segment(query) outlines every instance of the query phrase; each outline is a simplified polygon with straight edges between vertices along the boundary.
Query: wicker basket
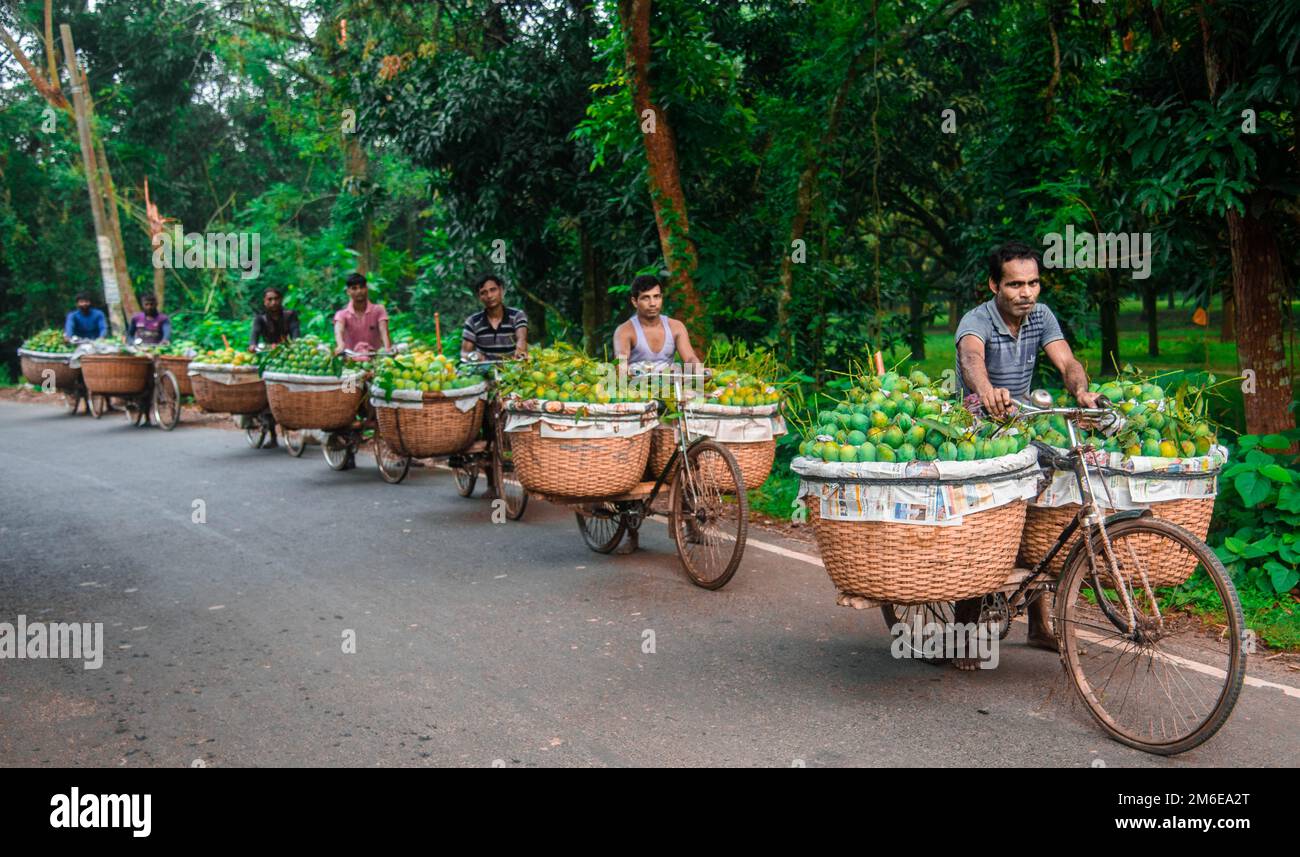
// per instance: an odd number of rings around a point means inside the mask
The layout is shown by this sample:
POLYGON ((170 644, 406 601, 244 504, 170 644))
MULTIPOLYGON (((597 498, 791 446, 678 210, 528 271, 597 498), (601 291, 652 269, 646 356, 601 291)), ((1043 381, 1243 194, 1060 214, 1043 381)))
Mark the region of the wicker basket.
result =
POLYGON ((52 372, 55 389, 67 392, 75 389, 77 381, 80 376, 80 370, 69 365, 68 359, 63 360, 38 358, 24 353, 20 358, 22 372, 26 380, 35 386, 43 387, 45 382, 45 372, 52 372))
MULTIPOLYGON (((767 441, 745 442, 718 441, 733 454, 740 469, 745 488, 755 488, 763 484, 770 474, 775 459, 776 441, 772 439, 767 441)), ((676 428, 669 426, 659 426, 651 432, 651 448, 644 479, 656 480, 667 465, 676 447, 676 428)), ((678 465, 674 464, 672 472, 668 476, 669 481, 675 476, 678 465)), ((725 482, 730 478, 718 473, 718 482, 725 482)))
POLYGON ((194 391, 188 373, 188 366, 192 358, 179 355, 159 355, 157 359, 160 369, 172 372, 177 381, 179 392, 182 396, 194 396, 194 391))
POLYGON ((483 420, 484 400, 478 397, 473 408, 463 412, 457 405, 457 398, 445 396, 441 393, 430 392, 424 394, 422 408, 399 407, 377 400, 371 400, 375 404, 379 435, 391 449, 400 455, 422 458, 447 455, 459 452, 469 446, 477 437, 483 420))
MULTIPOLYGON (((1058 507, 1029 506, 1020 545, 1019 562, 1023 567, 1032 567, 1044 557, 1079 508, 1076 503, 1058 507)), ((1213 498, 1169 500, 1150 504, 1153 515, 1181 526, 1203 541, 1207 536, 1214 503, 1213 498)), ((1175 550, 1155 542, 1148 550, 1140 551, 1152 586, 1174 586, 1185 582, 1195 570, 1196 562, 1177 557, 1175 550)), ((1079 540, 1077 532, 1053 559, 1048 570, 1059 576, 1070 551, 1079 540)))
POLYGON ((267 384, 256 376, 256 370, 250 368, 243 372, 235 371, 240 367, 225 367, 219 372, 215 367, 211 370, 199 369, 189 376, 196 401, 205 411, 239 415, 260 413, 268 408, 267 384), (227 383, 219 377, 227 374, 236 374, 257 379, 236 383, 227 383))
POLYGON ((339 388, 340 379, 335 377, 319 377, 310 381, 300 378, 290 381, 282 380, 273 375, 264 375, 269 407, 277 423, 283 428, 292 430, 309 429, 336 431, 351 426, 366 395, 366 383, 359 378, 351 390, 339 388), (316 390, 306 389, 316 383, 323 388, 316 390))
POLYGON ((145 355, 119 354, 85 354, 80 359, 84 383, 91 394, 131 396, 143 393, 147 387, 154 368, 153 359, 145 355))
POLYGON ((543 438, 540 423, 534 423, 525 430, 510 434, 515 472, 521 484, 528 491, 549 496, 578 498, 614 496, 628 492, 640 482, 649 456, 652 431, 646 431, 636 435, 595 438, 543 438))
POLYGON ((808 510, 825 567, 835 585, 843 592, 902 605, 963 599, 994 592, 1004 583, 1014 565, 1018 537, 1023 526, 1026 504, 1023 500, 965 515, 960 526, 931 526, 870 521, 842 521, 821 519, 818 502, 810 502, 808 510))

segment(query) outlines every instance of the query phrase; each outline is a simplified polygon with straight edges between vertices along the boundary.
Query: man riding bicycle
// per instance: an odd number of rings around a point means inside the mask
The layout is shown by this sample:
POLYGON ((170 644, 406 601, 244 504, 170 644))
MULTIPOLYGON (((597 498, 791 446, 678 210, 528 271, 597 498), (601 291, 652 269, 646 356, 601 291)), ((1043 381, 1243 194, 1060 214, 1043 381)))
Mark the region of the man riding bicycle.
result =
MULTIPOLYGON (((963 397, 972 396, 989 415, 999 419, 1009 414, 1014 400, 1027 400, 1040 347, 1060 372, 1067 389, 1083 407, 1097 407, 1099 394, 1088 391, 1088 375, 1072 352, 1051 309, 1037 301, 1041 290, 1039 255, 1027 244, 1012 240, 993 250, 988 257, 988 286, 993 298, 963 315, 955 336, 957 348, 957 375, 963 397)), ((1040 597, 1029 611, 1028 644, 1056 652, 1058 646, 1049 626, 1048 603, 1040 597)), ((978 622, 981 598, 957 602, 955 622, 978 622)), ((962 658, 955 664, 961 669, 975 669, 975 663, 962 663, 962 658)))

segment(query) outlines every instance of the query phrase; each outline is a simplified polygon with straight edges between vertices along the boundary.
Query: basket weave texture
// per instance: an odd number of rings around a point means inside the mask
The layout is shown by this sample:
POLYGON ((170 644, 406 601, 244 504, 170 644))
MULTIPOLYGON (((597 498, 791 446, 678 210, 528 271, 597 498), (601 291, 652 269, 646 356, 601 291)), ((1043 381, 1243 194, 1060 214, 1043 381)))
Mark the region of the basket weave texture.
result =
POLYGON ((845 593, 903 605, 963 599, 994 592, 1004 583, 1013 567, 1025 516, 1026 503, 1021 500, 964 516, 960 526, 932 526, 871 521, 840 521, 821 518, 818 501, 809 502, 808 512, 825 566, 834 584, 845 593))
POLYGON ((482 425, 485 402, 480 398, 472 409, 463 412, 456 404, 457 399, 431 392, 423 395, 423 407, 418 409, 386 406, 376 402, 376 413, 380 436, 393 451, 400 455, 421 458, 448 455, 461 451, 474 442, 482 425))
POLYGON ((649 456, 652 430, 635 435, 592 438, 542 438, 540 423, 534 423, 525 430, 511 433, 510 438, 515 473, 523 487, 530 492, 551 496, 579 498, 616 496, 631 490, 640 482, 649 456))
POLYGON ((143 355, 121 354, 85 354, 80 359, 84 383, 92 394, 127 396, 142 394, 146 388, 154 368, 153 358, 143 355))
MULTIPOLYGON (((1027 511, 1019 552, 1020 565, 1031 568, 1045 556, 1064 528, 1079 510, 1077 503, 1058 507, 1030 506, 1027 511)), ((1183 583, 1195 570, 1196 562, 1166 541, 1152 538, 1152 544, 1142 551, 1139 559, 1153 586, 1171 586, 1183 583)), ((1151 503, 1152 516, 1176 523, 1203 541, 1207 536, 1214 505, 1213 498, 1185 498, 1151 503)), ((1073 546, 1080 541, 1077 532, 1053 559, 1048 570, 1058 576, 1073 546)), ((1140 536, 1126 537, 1125 544, 1138 544, 1143 540, 1140 536)))

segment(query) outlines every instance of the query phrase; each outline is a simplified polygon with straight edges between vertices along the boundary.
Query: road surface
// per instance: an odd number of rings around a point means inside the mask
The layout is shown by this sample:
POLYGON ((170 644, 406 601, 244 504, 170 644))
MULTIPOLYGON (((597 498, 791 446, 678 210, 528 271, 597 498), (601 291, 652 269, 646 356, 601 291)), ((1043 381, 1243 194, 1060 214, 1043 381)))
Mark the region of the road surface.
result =
MULTIPOLYGON (((417 469, 400 487, 384 484, 365 455, 354 472, 333 473, 313 446, 302 459, 248 448, 241 433, 183 425, 172 433, 128 427, 122 417, 68 417, 52 406, 0 402, 0 622, 102 622, 106 654, 98 671, 71 660, 0 660, 0 765, 155 766, 478 766, 805 765, 1294 766, 1300 764, 1300 692, 1248 685, 1227 727, 1206 746, 1172 760, 1148 756, 1107 740, 1067 688, 1055 655, 1025 647, 1022 623, 1002 647, 998 669, 968 673, 892 658, 880 613, 835 606, 835 591, 806 545, 753 529, 751 537, 800 557, 751 546, 734 581, 716 594, 693 587, 681 572, 662 523, 646 523, 639 555, 600 556, 585 549, 570 513, 538 501, 521 522, 493 523, 486 500, 458 498, 446 470, 417 469), (355 634, 355 653, 343 651, 348 632, 355 634)), ((1295 686, 1295 676, 1259 663, 1251 675, 1295 686)))

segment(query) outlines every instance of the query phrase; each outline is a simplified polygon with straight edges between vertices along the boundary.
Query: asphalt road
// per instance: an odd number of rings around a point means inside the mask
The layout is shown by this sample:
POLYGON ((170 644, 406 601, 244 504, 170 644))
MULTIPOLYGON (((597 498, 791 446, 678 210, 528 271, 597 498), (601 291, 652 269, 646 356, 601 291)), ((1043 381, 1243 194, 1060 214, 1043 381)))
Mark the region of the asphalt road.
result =
MULTIPOLYGON (((811 563, 751 547, 734 581, 716 594, 693 587, 682 574, 663 525, 649 522, 637 556, 601 556, 586 550, 569 512, 534 501, 522 522, 491 523, 488 502, 458 497, 445 470, 418 470, 400 487, 383 484, 366 456, 354 472, 330 472, 315 446, 301 459, 248 448, 241 433, 183 425, 172 433, 129 428, 120 417, 68 417, 50 406, 0 403, 0 622, 103 622, 106 653, 102 669, 86 671, 79 660, 0 660, 0 765, 153 766, 429 766, 807 765, 1294 766, 1300 764, 1300 697, 1248 685, 1227 727, 1206 746, 1171 760, 1148 756, 1108 741, 1073 697, 1054 654, 1024 647, 1022 623, 1003 646, 998 669, 968 673, 892 658, 880 613, 838 607, 826 573, 811 563), (342 651, 348 630, 355 632, 356 653, 342 651), (207 522, 194 523, 195 502, 202 500, 207 522), (654 653, 642 651, 645 631, 654 633, 654 653)), ((750 537, 805 553, 808 548, 753 529, 750 537)), ((1257 671, 1251 673, 1300 686, 1300 679, 1257 671)))

